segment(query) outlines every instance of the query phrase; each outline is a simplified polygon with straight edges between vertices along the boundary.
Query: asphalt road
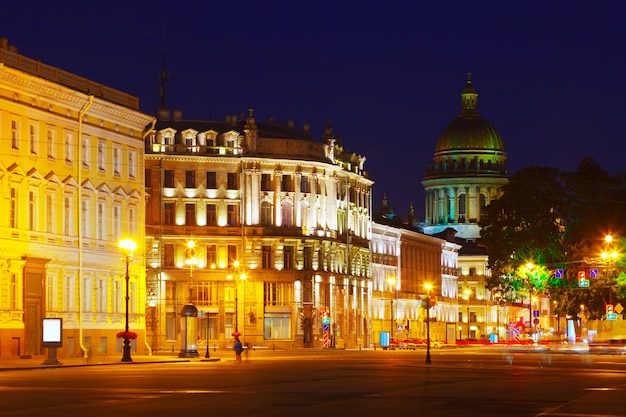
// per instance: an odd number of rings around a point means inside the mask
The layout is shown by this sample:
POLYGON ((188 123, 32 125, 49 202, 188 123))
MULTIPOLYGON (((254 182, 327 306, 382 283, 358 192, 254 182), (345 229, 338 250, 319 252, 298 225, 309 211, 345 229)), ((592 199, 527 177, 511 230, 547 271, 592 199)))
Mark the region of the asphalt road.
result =
POLYGON ((0 416, 44 416, 49 417, 98 416, 265 416, 269 417, 350 416, 520 416, 573 417, 626 416, 626 356, 531 353, 463 349, 459 350, 439 350, 432 353, 432 365, 425 365, 425 351, 312 351, 251 353, 246 362, 236 363, 230 355, 217 362, 196 361, 176 363, 126 364, 0 371, 0 416))

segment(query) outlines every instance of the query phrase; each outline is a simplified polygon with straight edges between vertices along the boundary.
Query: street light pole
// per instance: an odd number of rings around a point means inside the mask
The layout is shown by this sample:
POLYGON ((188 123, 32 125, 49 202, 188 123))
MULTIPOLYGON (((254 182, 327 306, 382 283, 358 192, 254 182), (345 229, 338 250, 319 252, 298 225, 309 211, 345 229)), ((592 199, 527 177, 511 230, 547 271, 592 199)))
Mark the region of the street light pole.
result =
POLYGON ((467 304, 467 339, 471 338, 470 337, 470 300, 471 290, 467 289, 463 291, 466 298, 467 304))
POLYGON ((124 252, 125 270, 125 330, 123 338, 123 355, 121 361, 124 362, 132 362, 131 354, 129 326, 129 264, 132 259, 133 253, 136 249, 136 243, 129 239, 124 239, 119 242, 119 248, 124 252))
POLYGON ((387 278, 387 282, 390 286, 392 289, 392 293, 390 296, 390 335, 391 339, 393 339, 394 333, 394 312, 393 308, 395 291, 396 291, 396 278, 392 276, 387 278))
POLYGON ((233 263, 234 274, 228 274, 226 279, 234 279, 235 289, 235 329, 234 333, 236 333, 239 337, 238 322, 238 284, 239 280, 245 280, 246 278, 245 273, 241 273, 239 267, 239 263, 236 259, 233 263))
POLYGON ((428 283, 424 285, 427 291, 426 312, 426 317, 427 321, 426 325, 427 333, 427 352, 425 362, 427 364, 431 364, 430 347, 431 347, 430 338, 430 309, 432 306, 430 299, 430 292, 432 285, 428 283))

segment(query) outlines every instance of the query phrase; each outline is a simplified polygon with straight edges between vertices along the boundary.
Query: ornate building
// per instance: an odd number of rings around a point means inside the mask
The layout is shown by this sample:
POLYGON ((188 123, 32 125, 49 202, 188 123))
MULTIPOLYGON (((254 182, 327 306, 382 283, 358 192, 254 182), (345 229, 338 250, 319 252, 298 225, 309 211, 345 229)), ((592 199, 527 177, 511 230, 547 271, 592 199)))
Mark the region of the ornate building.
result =
POLYGON ((424 232, 430 234, 438 233, 452 226, 461 238, 476 239, 480 235, 477 223, 485 206, 502 195, 502 187, 509 181, 505 164, 507 157, 501 137, 496 128, 479 114, 477 104, 478 95, 468 74, 466 85, 461 94, 461 113, 444 128, 437 142, 433 159, 435 164, 427 169, 426 176, 422 182, 426 193, 424 232))
MULTIPOLYGON (((153 118, 139 112, 139 100, 135 97, 21 55, 3 37, 0 41, 0 138, 3 151, 0 156, 0 211, 4 214, 0 220, 0 349, 2 357, 42 354, 42 318, 62 318, 63 330, 62 355, 108 354, 121 351, 121 341, 115 335, 125 327, 125 265, 117 242, 124 236, 141 243, 130 267, 129 280, 130 288, 129 313, 130 329, 144 337, 145 266, 143 252, 145 207, 142 132, 153 118)), ((137 344, 136 349, 143 351, 144 346, 137 344)))
POLYGON ((461 246, 441 238, 427 235, 400 220, 387 205, 387 199, 384 198, 382 207, 375 214, 372 229, 372 276, 373 294, 371 302, 373 325, 376 333, 389 332, 392 339, 401 340, 411 338, 426 339, 426 311, 422 303, 431 295, 435 295, 437 302, 429 313, 431 322, 430 334, 432 339, 455 343, 458 309, 458 252, 461 246), (432 289, 428 290, 426 284, 430 284, 432 289))
POLYGON ((282 125, 272 120, 257 123, 251 109, 248 116, 230 116, 222 121, 185 121, 179 111, 161 110, 155 127, 145 132, 147 210, 146 219, 148 305, 148 340, 155 349, 174 350, 181 341, 181 311, 191 304, 199 313, 198 350, 206 346, 228 346, 234 334, 240 334, 245 343, 270 347, 366 346, 372 343, 369 309, 371 294, 371 258, 369 246, 371 234, 371 182, 364 169, 365 157, 344 151, 328 124, 321 142, 315 140, 306 124, 301 131, 295 129, 292 122, 282 125), (321 319, 325 314, 332 320, 328 327, 323 326, 321 319))

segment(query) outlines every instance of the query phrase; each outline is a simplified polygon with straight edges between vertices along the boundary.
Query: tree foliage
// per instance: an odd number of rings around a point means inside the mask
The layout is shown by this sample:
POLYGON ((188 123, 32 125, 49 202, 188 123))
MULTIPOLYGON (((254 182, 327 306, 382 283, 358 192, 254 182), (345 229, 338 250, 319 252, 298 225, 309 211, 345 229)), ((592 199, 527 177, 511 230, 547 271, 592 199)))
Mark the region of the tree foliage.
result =
MULTIPOLYGON (((626 202, 626 175, 611 176, 590 158, 584 158, 575 172, 565 172, 552 168, 534 166, 522 169, 512 176, 501 197, 486 208, 486 214, 480 221, 482 240, 489 252, 489 266, 492 272, 488 286, 499 291, 510 301, 518 300, 537 292, 552 296, 559 313, 575 316, 583 307, 588 318, 602 317, 607 303, 622 302, 626 307, 626 274, 619 272, 624 271, 623 256, 610 265, 600 258, 605 233, 624 237, 626 202), (577 273, 581 270, 599 269, 600 277, 592 278, 590 288, 579 288, 577 273), (563 278, 555 277, 555 270, 564 270, 563 278)), ((619 242, 611 245, 624 255, 623 248, 619 242)))

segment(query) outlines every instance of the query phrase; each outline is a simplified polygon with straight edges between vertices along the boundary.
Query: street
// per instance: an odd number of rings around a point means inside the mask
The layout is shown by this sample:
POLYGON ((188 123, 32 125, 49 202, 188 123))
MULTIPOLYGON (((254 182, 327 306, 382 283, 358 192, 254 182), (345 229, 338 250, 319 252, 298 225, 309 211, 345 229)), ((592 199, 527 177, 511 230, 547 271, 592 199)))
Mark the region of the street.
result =
POLYGON ((626 416, 626 360, 624 356, 605 355, 533 353, 482 349, 439 349, 432 352, 432 365, 424 364, 425 351, 309 351, 251 352, 243 363, 236 363, 228 351, 216 363, 197 360, 175 363, 141 363, 11 370, 0 372, 0 416, 27 416, 44 415, 48 417, 95 416, 180 416, 184 415, 301 417, 318 416, 396 416, 400 415, 441 416, 544 416, 549 417, 626 416))

